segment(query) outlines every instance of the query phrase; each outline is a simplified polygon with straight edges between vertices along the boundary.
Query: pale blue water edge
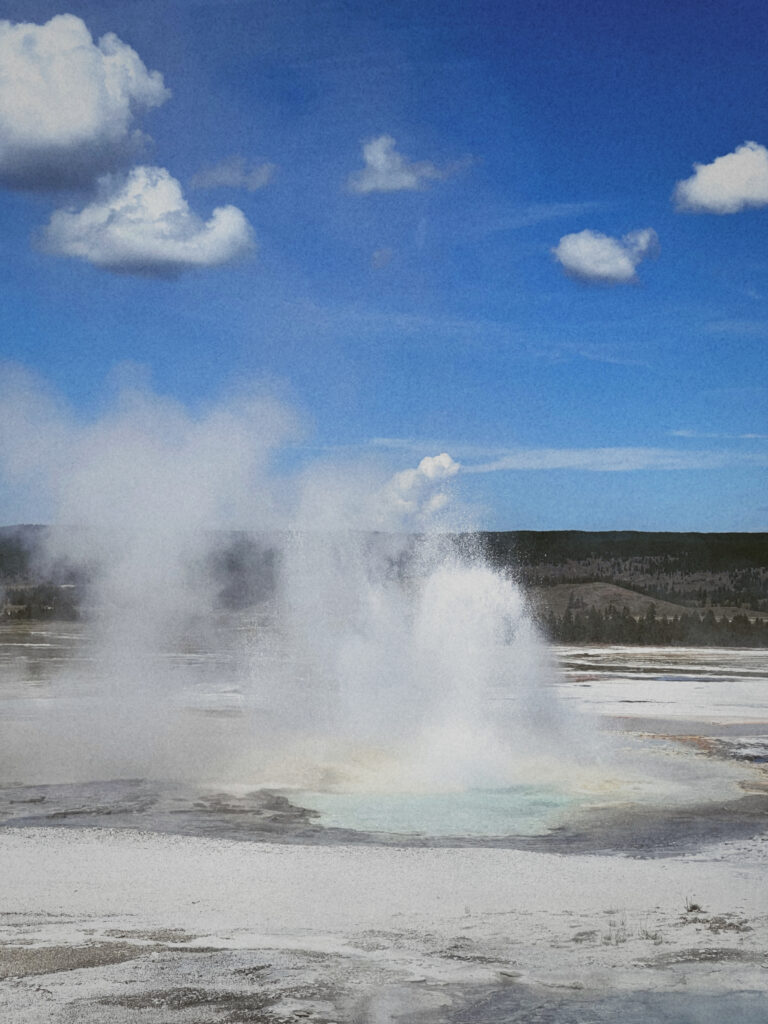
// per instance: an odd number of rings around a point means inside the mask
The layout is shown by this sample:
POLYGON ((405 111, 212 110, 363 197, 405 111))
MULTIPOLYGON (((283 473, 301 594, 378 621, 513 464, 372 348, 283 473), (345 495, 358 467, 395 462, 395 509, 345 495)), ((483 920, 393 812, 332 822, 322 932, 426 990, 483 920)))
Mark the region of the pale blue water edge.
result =
POLYGON ((327 792, 297 791, 285 792, 292 803, 318 812, 316 823, 325 827, 377 833, 455 837, 481 837, 542 834, 558 824, 566 814, 581 802, 579 797, 553 788, 526 785, 509 788, 488 790, 474 789, 460 792, 428 793, 327 792))

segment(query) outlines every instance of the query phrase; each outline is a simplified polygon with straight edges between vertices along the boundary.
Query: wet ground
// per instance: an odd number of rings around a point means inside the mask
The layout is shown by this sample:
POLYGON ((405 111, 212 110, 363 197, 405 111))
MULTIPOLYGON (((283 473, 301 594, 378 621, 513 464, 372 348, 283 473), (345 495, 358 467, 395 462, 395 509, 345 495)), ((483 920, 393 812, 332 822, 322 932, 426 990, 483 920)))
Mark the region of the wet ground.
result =
MULTIPOLYGON (((543 990, 530 990, 508 986, 469 1001, 459 1008, 452 1008, 432 1017, 434 1024, 550 1024, 701 1024, 720 1024, 727 1020, 745 1024, 764 1024, 766 1017, 766 994, 759 991, 718 994, 682 992, 632 992, 595 997, 594 993, 573 991, 557 994, 543 990)), ((430 1019, 422 1014, 415 1018, 424 1024, 430 1019)))
MULTIPOLYGON (((560 647, 555 650, 562 674, 551 680, 563 705, 592 716, 617 747, 655 756, 655 771, 686 774, 683 797, 652 791, 661 779, 648 782, 648 795, 563 799, 559 792, 529 795, 540 807, 540 827, 521 816, 495 835, 456 834, 459 829, 388 828, 352 825, 339 815, 317 813, 335 805, 325 796, 257 786, 218 787, 149 777, 105 777, 98 774, 80 781, 61 782, 72 747, 89 745, 87 732, 80 743, 64 742, 56 730, 72 720, 86 723, 103 683, 81 625, 26 623, 0 626, 0 733, 19 744, 13 764, 0 771, 0 826, 110 827, 263 842, 462 846, 476 844, 552 852, 615 852, 662 857, 730 837, 747 839, 768 829, 768 651, 607 647, 560 647), (731 784, 709 797, 708 788, 730 772, 731 784), (703 768, 705 760, 713 766, 711 779, 703 768)), ((229 735, 247 743, 255 695, 243 684, 240 654, 254 624, 234 619, 218 630, 212 648, 188 646, 164 655, 157 666, 176 689, 173 712, 194 725, 193 739, 214 735, 225 746, 229 735)))
POLYGON ((75 784, 4 787, 0 791, 0 827, 118 828, 190 836, 205 836, 245 841, 330 845, 338 843, 403 847, 464 847, 477 846, 557 853, 618 853, 649 857, 660 857, 693 851, 708 843, 755 837, 768 832, 768 792, 749 792, 722 803, 705 802, 671 807, 648 804, 621 804, 617 806, 585 808, 573 813, 569 821, 537 835, 469 836, 439 836, 420 834, 399 834, 325 827, 317 822, 317 811, 293 803, 289 795, 269 790, 256 790, 239 795, 196 788, 189 785, 135 779, 75 784))

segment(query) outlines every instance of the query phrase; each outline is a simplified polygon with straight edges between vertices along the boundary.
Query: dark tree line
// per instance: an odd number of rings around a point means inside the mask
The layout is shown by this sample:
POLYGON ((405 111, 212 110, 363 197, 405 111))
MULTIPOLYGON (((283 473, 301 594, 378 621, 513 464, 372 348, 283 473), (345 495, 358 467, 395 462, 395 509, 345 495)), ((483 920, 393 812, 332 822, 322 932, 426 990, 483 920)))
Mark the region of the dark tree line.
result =
POLYGON ((491 563, 505 569, 511 569, 525 586, 545 587, 565 583, 609 582, 657 600, 699 609, 714 606, 734 607, 751 611, 768 611, 768 533, 726 534, 552 531, 547 532, 520 531, 513 533, 490 533, 481 535, 491 563))
MULTIPOLYGON (((543 628, 555 641, 586 643, 768 646, 768 625, 754 613, 768 611, 768 534, 715 534, 559 531, 520 531, 452 536, 458 551, 471 558, 481 551, 490 563, 519 580, 524 586, 541 588, 546 603, 546 590, 557 583, 612 583, 655 600, 680 606, 680 614, 673 618, 659 616, 654 609, 637 619, 625 607, 585 608, 578 599, 561 615, 545 607, 540 616, 543 628), (723 608, 740 610, 735 614, 723 614, 723 608)), ((49 528, 38 526, 0 527, 0 614, 5 618, 75 618, 88 589, 93 567, 39 560, 49 528)), ((199 567, 206 573, 218 607, 226 609, 248 608, 273 594, 279 567, 280 539, 246 533, 224 532, 208 537, 204 564, 199 567)), ((366 534, 373 564, 384 567, 394 578, 405 579, 420 571, 420 538, 366 534)), ((69 549, 59 536, 58 550, 69 549)))
POLYGON ((634 618, 626 607, 619 609, 612 605, 602 610, 592 607, 585 609, 567 609, 561 616, 550 610, 539 615, 540 624, 549 638, 562 643, 595 643, 658 646, 768 647, 768 620, 752 620, 744 613, 717 618, 710 608, 702 614, 694 611, 686 612, 674 618, 657 617, 654 606, 650 605, 645 617, 634 618))
POLYGON ((82 596, 78 588, 47 583, 29 587, 18 588, 10 587, 4 591, 4 601, 0 601, 0 610, 5 620, 20 620, 27 619, 76 621, 79 617, 79 608, 82 596))
POLYGON ((500 564, 521 566, 562 565, 571 562, 589 561, 628 566, 633 565, 638 571, 654 564, 664 575, 676 571, 688 574, 699 572, 714 573, 737 569, 764 568, 768 565, 768 533, 675 533, 628 531, 515 531, 482 534, 489 556, 500 564))

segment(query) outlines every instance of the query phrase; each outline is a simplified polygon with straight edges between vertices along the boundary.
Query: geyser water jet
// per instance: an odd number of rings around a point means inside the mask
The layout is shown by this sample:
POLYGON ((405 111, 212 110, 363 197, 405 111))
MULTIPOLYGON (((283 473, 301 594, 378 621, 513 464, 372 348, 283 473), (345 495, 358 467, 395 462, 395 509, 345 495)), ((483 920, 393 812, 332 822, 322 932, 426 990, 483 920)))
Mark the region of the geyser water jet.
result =
POLYGON ((57 523, 78 523, 79 531, 52 531, 48 560, 65 557, 86 566, 91 585, 86 610, 87 659, 75 672, 64 665, 55 685, 73 698, 66 713, 35 724, 36 748, 22 724, 5 747, 5 772, 11 763, 77 780, 132 775, 332 790, 431 793, 495 788, 563 780, 582 757, 585 726, 559 707, 550 683, 554 672, 521 590, 510 577, 487 566, 477 542, 445 534, 449 488, 461 468, 446 452, 423 458, 417 467, 384 477, 372 468, 316 466, 290 481, 270 470, 272 455, 296 437, 297 417, 269 397, 238 397, 196 415, 132 383, 102 416, 84 425, 33 381, 18 373, 0 398, 6 472, 26 484, 43 481, 57 523), (234 619, 222 615, 219 580, 211 568, 225 529, 246 528, 273 550, 276 581, 273 592, 262 604, 234 619))
POLYGON ((488 567, 476 543, 443 535, 422 537, 413 551, 407 538, 346 536, 301 538, 287 553, 287 596, 291 647, 301 653, 311 692, 320 703, 312 707, 310 732, 323 740, 329 761, 349 759, 348 778, 339 778, 340 785, 434 791, 508 785, 527 781, 555 758, 560 762, 571 744, 563 715, 547 682, 554 672, 521 590, 510 578, 488 567))

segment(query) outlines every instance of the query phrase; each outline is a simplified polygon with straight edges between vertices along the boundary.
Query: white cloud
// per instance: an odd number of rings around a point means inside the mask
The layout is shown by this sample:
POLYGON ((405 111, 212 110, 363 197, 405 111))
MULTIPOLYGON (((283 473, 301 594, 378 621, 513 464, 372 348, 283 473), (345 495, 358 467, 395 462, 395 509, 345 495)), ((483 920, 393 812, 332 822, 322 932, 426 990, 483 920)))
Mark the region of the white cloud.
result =
POLYGON ((738 335, 756 337, 768 337, 768 320, 723 319, 706 323, 702 329, 708 333, 715 334, 738 335))
MULTIPOLYGON (((543 203, 534 203, 520 206, 504 205, 485 207, 482 211, 472 208, 471 223, 462 226, 463 232, 470 238, 482 238, 490 235, 520 230, 525 228, 561 218, 582 218, 604 205, 597 201, 585 201, 578 203, 559 202, 543 203)), ((456 217, 461 216, 458 210, 454 219, 454 231, 457 226, 456 217)))
POLYGON ((668 430, 668 434, 672 436, 693 439, 717 439, 740 440, 768 440, 768 434, 760 433, 742 433, 738 434, 715 432, 706 432, 688 429, 668 430))
POLYGON ((43 245, 51 254, 76 257, 116 272, 172 277, 185 270, 223 265, 243 256, 254 247, 253 232, 243 213, 233 205, 216 208, 208 221, 204 221, 191 210, 183 196, 180 184, 163 168, 140 166, 132 169, 127 178, 118 183, 112 178, 102 179, 100 196, 80 211, 60 210, 53 214, 44 234, 43 245))
POLYGON ((392 478, 385 492, 385 504, 399 516, 407 520, 424 521, 444 508, 448 501, 448 496, 444 488, 444 483, 457 474, 461 467, 450 455, 444 452, 436 456, 427 456, 420 461, 417 468, 401 471, 392 478))
POLYGON ((212 167, 206 168, 194 175, 190 181, 190 185, 194 188, 215 188, 220 187, 241 188, 251 191, 257 191, 270 183, 277 169, 275 164, 266 162, 258 164, 252 164, 249 168, 243 157, 234 156, 212 167))
POLYGON ((754 142, 746 142, 731 153, 717 158, 710 164, 694 164, 694 174, 688 179, 678 182, 675 188, 674 197, 678 209, 682 211, 726 214, 738 212, 749 207, 760 207, 768 204, 768 149, 754 142))
POLYGON ((466 473, 482 473, 511 470, 576 470, 596 472, 621 472, 645 470, 692 470, 726 468, 737 462, 755 465, 768 465, 768 455, 729 452, 725 451, 700 451, 694 452, 671 449, 647 447, 607 447, 587 449, 517 449, 501 453, 490 462, 473 465, 463 465, 462 470, 466 473))
POLYGON ((105 35, 95 44, 85 23, 75 15, 63 14, 42 25, 0 22, 0 181, 9 186, 34 189, 56 188, 92 182, 96 176, 125 162, 140 146, 145 137, 132 126, 136 112, 161 105, 170 95, 159 72, 147 70, 137 53, 112 33, 105 35))
POLYGON ((649 362, 634 357, 620 346, 609 343, 595 343, 583 342, 581 343, 562 343, 561 348, 564 353, 574 354, 588 361, 623 366, 648 366, 649 362))
POLYGON ((621 240, 593 231, 587 230, 563 236, 552 253, 568 275, 584 282, 606 284, 626 284, 636 280, 636 267, 645 258, 656 254, 658 250, 658 236, 651 227, 627 233, 621 240))
MULTIPOLYGON (((488 447, 477 445, 450 443, 451 451, 462 459, 460 467, 462 474, 472 474, 505 471, 579 470, 593 472, 622 472, 648 470, 699 470, 727 468, 735 464, 768 466, 768 453, 746 452, 735 450, 688 450, 672 448, 634 446, 582 448, 552 448, 488 447)), ((434 440, 382 437, 370 439, 370 447, 415 452, 441 443, 434 440)), ((746 440, 764 439, 766 435, 752 434, 731 435, 702 434, 682 430, 669 432, 674 436, 690 438, 699 437, 746 440)), ((415 474, 416 470, 407 470, 404 474, 415 474)))
POLYGON ((409 190, 418 190, 427 180, 438 180, 446 177, 446 172, 440 170, 430 162, 410 162, 396 151, 396 140, 387 134, 367 141, 363 146, 364 168, 350 176, 348 186, 351 191, 361 194, 409 190))

